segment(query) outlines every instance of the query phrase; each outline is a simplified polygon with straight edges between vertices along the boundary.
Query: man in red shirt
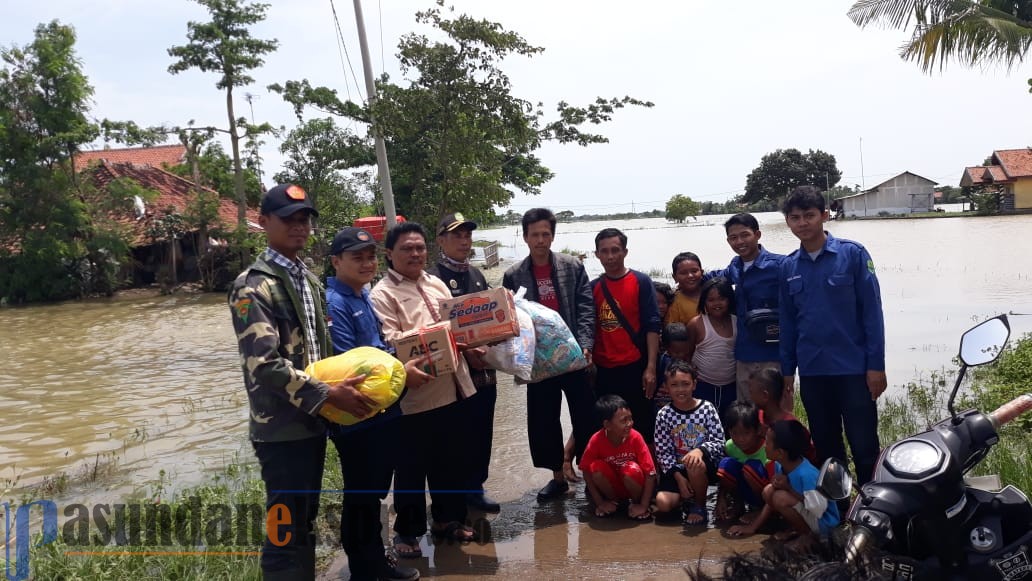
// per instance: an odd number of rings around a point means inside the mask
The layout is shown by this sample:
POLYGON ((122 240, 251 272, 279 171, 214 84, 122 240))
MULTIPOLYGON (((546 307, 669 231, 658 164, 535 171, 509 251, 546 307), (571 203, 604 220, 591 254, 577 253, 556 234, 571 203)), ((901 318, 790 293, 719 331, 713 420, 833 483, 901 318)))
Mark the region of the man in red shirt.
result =
MULTIPOLYGON (((577 258, 550 250, 556 227, 556 216, 548 209, 537 208, 526 211, 522 220, 523 237, 528 246, 529 257, 507 269, 501 285, 515 293, 522 286, 527 289, 526 297, 558 312, 581 346, 587 360, 591 363, 594 329, 594 311, 589 280, 583 266, 577 258)), ((563 497, 570 490, 563 471, 564 459, 563 435, 560 420, 562 396, 566 396, 573 431, 574 455, 580 459, 587 441, 599 426, 593 415, 593 397, 582 369, 528 385, 527 391, 528 437, 534 466, 552 470, 552 480, 538 492, 538 500, 543 502, 563 497)))
POLYGON ((626 267, 627 236, 618 229, 606 228, 599 232, 595 239, 597 257, 606 271, 591 283, 596 314, 595 347, 593 353, 593 360, 598 369, 596 384, 596 395, 618 395, 627 402, 632 413, 635 426, 649 444, 653 443, 655 415, 651 400, 656 388, 656 368, 659 350, 659 335, 662 325, 653 283, 649 276, 626 267))

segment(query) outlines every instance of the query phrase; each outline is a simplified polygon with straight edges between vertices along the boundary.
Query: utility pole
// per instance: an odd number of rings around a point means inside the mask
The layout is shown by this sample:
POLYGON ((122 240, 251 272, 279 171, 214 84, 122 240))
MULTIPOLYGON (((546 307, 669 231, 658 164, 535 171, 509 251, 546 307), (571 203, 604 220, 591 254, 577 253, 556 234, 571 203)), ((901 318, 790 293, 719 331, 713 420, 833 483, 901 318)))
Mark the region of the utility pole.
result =
POLYGON ((830 183, 830 181, 829 172, 826 172, 825 176, 826 178, 826 190, 827 202, 830 207, 831 200, 830 183))
MULTIPOLYGON (((387 230, 394 227, 396 223, 396 211, 387 157, 382 132, 373 115, 371 113, 370 118, 374 136, 375 154, 376 152, 379 179, 383 198, 387 230)), ((364 75, 368 97, 368 106, 371 111, 377 98, 361 5, 361 0, 354 0, 354 5, 356 21, 363 65, 364 75)))
POLYGON ((861 170, 861 186, 862 190, 866 190, 864 171, 863 163, 862 144, 862 137, 859 137, 859 150, 861 170))

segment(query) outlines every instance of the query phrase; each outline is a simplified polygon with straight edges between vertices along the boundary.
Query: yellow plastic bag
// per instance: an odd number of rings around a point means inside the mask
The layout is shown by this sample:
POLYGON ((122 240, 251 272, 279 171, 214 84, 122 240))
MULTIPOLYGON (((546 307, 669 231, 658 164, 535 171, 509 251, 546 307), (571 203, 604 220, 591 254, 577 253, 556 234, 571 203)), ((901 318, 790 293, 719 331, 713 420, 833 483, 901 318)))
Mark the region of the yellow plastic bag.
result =
POLYGON ((309 375, 327 384, 333 384, 358 375, 366 375, 364 381, 356 386, 359 391, 377 403, 371 415, 360 418, 328 404, 322 405, 319 414, 332 422, 344 425, 351 425, 373 416, 396 402, 401 395, 405 385, 406 373, 403 364, 388 353, 373 347, 359 347, 342 354, 323 359, 308 366, 304 371, 309 375))

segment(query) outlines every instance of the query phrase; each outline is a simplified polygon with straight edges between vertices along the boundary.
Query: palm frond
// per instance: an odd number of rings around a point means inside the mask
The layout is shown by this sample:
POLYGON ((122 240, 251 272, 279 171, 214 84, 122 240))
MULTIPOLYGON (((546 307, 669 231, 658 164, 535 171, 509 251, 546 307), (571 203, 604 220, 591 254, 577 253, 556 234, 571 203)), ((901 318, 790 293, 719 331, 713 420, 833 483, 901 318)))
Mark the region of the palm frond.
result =
POLYGON ((1009 70, 1021 62, 1032 44, 1032 27, 1017 23, 1010 19, 990 18, 979 16, 955 21, 942 22, 931 25, 917 26, 910 41, 902 47, 900 54, 904 59, 914 61, 927 73, 937 68, 943 70, 951 58, 966 66, 1001 64, 1009 70))
POLYGON ((904 29, 910 26, 911 19, 918 23, 925 22, 937 22, 954 12, 963 10, 973 3, 972 0, 857 0, 846 14, 860 29, 872 24, 877 24, 890 28, 904 29))
POLYGON ((1032 23, 1016 16, 1028 12, 1022 8, 1008 12, 1004 10, 1008 5, 997 0, 858 0, 849 11, 848 16, 861 28, 875 23, 891 28, 906 29, 914 22, 911 39, 900 48, 901 58, 914 61, 926 72, 945 68, 949 60, 955 60, 966 66, 1000 64, 1009 69, 1021 62, 1032 44, 1032 23))

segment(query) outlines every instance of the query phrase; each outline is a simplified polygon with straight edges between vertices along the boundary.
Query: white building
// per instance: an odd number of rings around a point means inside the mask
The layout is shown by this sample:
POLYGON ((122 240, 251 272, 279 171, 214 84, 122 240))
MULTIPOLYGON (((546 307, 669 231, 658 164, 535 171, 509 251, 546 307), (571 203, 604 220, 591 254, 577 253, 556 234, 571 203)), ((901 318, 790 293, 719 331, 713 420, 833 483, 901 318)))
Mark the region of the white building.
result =
POLYGON ((936 182, 907 171, 896 176, 861 193, 840 198, 846 217, 859 217, 885 215, 895 215, 934 211, 934 187, 936 182))

